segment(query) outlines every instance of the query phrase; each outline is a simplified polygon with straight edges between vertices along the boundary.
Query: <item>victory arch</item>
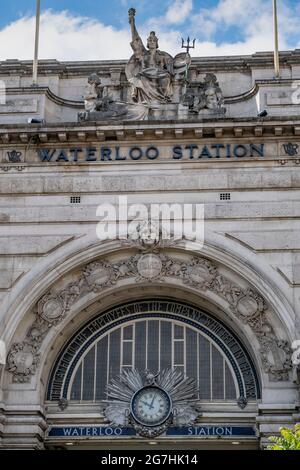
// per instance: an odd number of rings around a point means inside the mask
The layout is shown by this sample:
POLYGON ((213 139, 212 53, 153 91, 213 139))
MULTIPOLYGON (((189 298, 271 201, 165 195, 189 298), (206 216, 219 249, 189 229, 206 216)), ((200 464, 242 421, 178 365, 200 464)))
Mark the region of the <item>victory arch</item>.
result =
POLYGON ((299 257, 300 107, 293 97, 294 85, 300 78, 300 55, 299 50, 281 53, 282 77, 274 80, 271 53, 261 53, 243 57, 191 58, 189 51, 173 56, 159 50, 159 40, 153 31, 146 42, 138 35, 134 10, 129 10, 133 55, 128 61, 60 63, 54 60, 40 61, 38 87, 30 86, 31 62, 1 61, 0 78, 6 84, 7 100, 0 108, 0 335, 2 354, 0 369, 0 449, 263 449, 281 426, 292 426, 299 421, 299 371, 292 344, 300 338, 300 261, 299 257), (97 209, 101 204, 119 205, 119 196, 126 196, 128 204, 200 204, 204 206, 204 245, 188 237, 163 239, 161 233, 153 240, 146 237, 99 240, 96 230, 99 219, 97 209))

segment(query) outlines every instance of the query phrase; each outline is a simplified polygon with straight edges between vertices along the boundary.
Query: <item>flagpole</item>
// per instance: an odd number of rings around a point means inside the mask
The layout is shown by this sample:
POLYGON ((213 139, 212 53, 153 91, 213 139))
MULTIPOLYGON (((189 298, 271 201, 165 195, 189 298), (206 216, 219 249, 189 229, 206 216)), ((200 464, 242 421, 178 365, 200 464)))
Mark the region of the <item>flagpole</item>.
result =
POLYGON ((39 46, 39 42, 40 22, 40 0, 37 0, 36 7, 36 18, 35 39, 34 59, 33 64, 33 86, 37 86, 38 78, 38 62, 39 46))
POLYGON ((276 79, 280 78, 280 68, 279 53, 279 49, 278 28, 278 23, 277 4, 277 0, 273 0, 273 10, 274 30, 274 65, 275 77, 276 79))

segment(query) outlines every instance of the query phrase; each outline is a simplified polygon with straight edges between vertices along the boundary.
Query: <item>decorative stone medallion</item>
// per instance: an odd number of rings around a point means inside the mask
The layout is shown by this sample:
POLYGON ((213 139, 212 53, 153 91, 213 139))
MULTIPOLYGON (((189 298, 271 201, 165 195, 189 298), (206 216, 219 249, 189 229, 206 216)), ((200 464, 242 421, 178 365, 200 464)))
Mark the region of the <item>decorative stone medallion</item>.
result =
POLYGON ((35 347, 27 343, 23 342, 23 343, 14 344, 11 349, 7 359, 7 369, 14 374, 14 381, 19 383, 28 382, 30 379, 30 375, 35 374, 37 366, 39 362, 39 356, 35 347))
POLYGON ((257 313, 258 309, 258 304, 255 298, 245 296, 240 299, 237 304, 237 309, 239 313, 242 317, 251 317, 257 313))
POLYGON ((40 317, 44 320, 49 323, 55 323, 61 319, 65 312, 65 309, 63 301, 60 297, 51 294, 47 294, 39 301, 38 306, 38 313, 40 317))
POLYGON ((203 265, 198 265, 190 267, 187 270, 191 282, 197 284, 202 284, 206 283, 209 278, 211 277, 209 271, 207 267, 203 265))
POLYGON ((62 302, 57 299, 49 299, 44 306, 42 315, 45 319, 50 320, 54 320, 60 317, 61 313, 62 315, 63 307, 62 302))
POLYGON ((159 256, 151 253, 141 256, 137 263, 137 266, 138 272, 142 278, 146 279, 151 280, 155 279, 159 277, 162 271, 162 266, 163 268, 162 262, 159 256))
POLYGON ((97 289, 99 287, 104 286, 109 284, 111 277, 111 270, 109 266, 104 262, 96 262, 90 264, 85 271, 85 278, 89 286, 93 286, 94 289, 97 289))
POLYGON ((205 289, 209 287, 217 275, 217 271, 215 266, 209 261, 201 257, 193 257, 190 262, 186 264, 183 275, 185 283, 194 286, 205 289))

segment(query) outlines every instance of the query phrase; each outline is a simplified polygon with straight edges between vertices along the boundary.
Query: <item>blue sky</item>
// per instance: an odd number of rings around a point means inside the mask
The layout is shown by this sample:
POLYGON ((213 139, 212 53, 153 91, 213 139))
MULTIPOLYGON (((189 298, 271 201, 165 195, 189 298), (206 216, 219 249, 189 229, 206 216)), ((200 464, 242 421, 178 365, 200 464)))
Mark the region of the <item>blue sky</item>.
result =
MULTIPOLYGON (((150 29, 155 29, 161 40, 160 48, 174 53, 180 45, 180 38, 189 34, 197 39, 196 55, 247 54, 262 50, 270 50, 272 46, 272 0, 89 0, 41 0, 43 16, 41 36, 41 57, 46 58, 55 58, 69 60, 74 60, 78 52, 78 59, 103 59, 112 58, 126 58, 130 52, 128 30, 127 9, 132 6, 137 9, 137 22, 141 33, 144 38, 150 29), (66 46, 61 48, 62 41, 66 46), (102 42, 105 35, 105 44, 102 42), (90 36, 89 42, 86 35, 90 36)), ((35 0, 0 0, 1 11, 0 20, 0 58, 31 58, 32 31, 34 28, 35 0)), ((281 49, 292 49, 300 47, 300 0, 278 0, 280 17, 280 41, 281 49)))

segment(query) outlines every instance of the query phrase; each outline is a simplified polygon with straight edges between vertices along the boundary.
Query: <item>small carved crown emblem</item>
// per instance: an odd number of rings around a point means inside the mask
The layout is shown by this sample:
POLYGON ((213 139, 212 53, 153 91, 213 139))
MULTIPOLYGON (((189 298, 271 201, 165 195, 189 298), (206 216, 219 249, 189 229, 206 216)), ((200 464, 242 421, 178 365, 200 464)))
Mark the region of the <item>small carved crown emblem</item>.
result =
POLYGON ((17 163, 21 162, 22 154, 22 152, 19 152, 15 150, 12 150, 7 152, 8 161, 12 163, 17 163))
POLYGON ((299 145, 297 144, 290 143, 283 145, 284 150, 287 155, 292 156, 298 155, 299 145))

